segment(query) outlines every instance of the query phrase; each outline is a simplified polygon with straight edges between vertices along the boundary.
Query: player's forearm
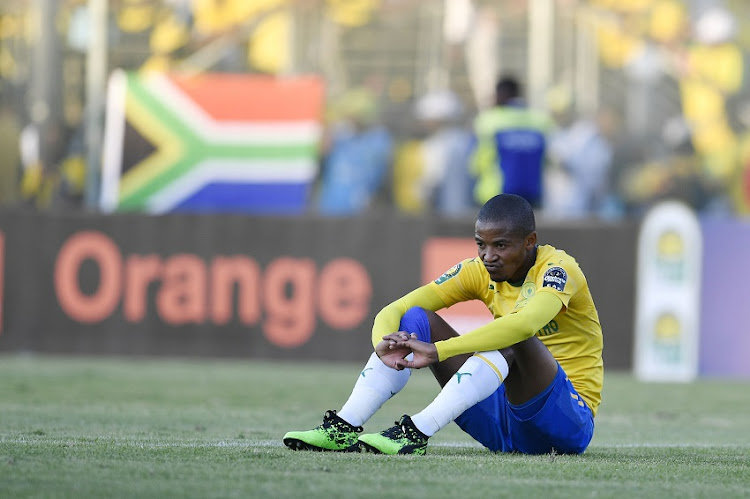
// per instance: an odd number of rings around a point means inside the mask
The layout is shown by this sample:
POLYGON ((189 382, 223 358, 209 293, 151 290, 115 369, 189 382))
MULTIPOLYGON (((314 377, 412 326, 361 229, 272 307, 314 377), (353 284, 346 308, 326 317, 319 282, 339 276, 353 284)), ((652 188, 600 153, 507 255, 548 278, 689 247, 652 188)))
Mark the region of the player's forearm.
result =
POLYGON ((499 318, 464 335, 435 343, 438 352, 439 362, 457 355, 481 351, 494 350, 505 348, 530 338, 540 328, 536 328, 527 319, 518 314, 513 314, 509 316, 499 318))
POLYGON ((555 296, 549 293, 540 293, 518 312, 495 320, 461 336, 435 343, 440 362, 457 355, 482 351, 503 349, 525 340, 531 337, 558 314, 562 307, 562 302, 555 296))
POLYGON ((372 332, 372 342, 374 347, 380 342, 385 335, 398 330, 398 326, 401 318, 407 309, 403 307, 403 300, 397 300, 383 308, 375 317, 372 332))
POLYGON ((381 341, 383 336, 398 331, 401 319, 408 309, 417 306, 434 311, 443 308, 445 305, 439 296, 431 289, 427 286, 422 286, 383 308, 375 317, 372 332, 372 342, 374 347, 381 341))

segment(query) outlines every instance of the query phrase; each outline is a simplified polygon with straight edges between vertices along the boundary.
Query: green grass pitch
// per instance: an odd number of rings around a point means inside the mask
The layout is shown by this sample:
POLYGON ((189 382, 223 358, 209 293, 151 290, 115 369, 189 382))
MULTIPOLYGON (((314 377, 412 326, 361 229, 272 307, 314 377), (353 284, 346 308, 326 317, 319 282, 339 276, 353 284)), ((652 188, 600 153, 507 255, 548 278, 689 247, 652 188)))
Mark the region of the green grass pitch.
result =
MULTIPOLYGON (((99 358, 79 358, 0 355, 0 497, 241 497, 374 497, 438 498, 443 497, 704 497, 709 498, 750 497, 750 383, 706 380, 690 384, 641 384, 625 373, 607 372, 595 438, 584 456, 533 456, 492 454, 476 444, 453 424, 431 439, 427 457, 295 452, 282 447, 281 436, 289 429, 308 429, 318 424, 325 409, 339 409, 362 367, 358 364, 99 358)), ((417 412, 437 394, 437 386, 428 371, 416 371, 405 390, 388 402, 364 429, 378 432, 403 414, 417 412)))

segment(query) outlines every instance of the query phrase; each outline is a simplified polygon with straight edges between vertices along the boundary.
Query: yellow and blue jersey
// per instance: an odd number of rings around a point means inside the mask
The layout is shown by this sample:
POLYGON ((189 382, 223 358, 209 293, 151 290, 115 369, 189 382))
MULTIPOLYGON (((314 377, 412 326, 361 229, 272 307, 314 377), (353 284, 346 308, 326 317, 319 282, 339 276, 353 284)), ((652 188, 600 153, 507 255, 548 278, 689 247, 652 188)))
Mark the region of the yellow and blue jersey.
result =
POLYGON ((561 311, 547 324, 536 332, 536 336, 542 341, 562 367, 572 384, 594 414, 600 404, 603 381, 603 336, 597 312, 585 277, 576 260, 565 252, 548 245, 538 246, 536 261, 520 285, 513 285, 507 282, 496 283, 492 281, 480 258, 467 259, 452 268, 428 286, 435 291, 447 307, 459 302, 477 299, 484 303, 496 319, 507 316, 523 308, 532 297, 539 293, 550 293, 558 297, 563 303, 561 311))

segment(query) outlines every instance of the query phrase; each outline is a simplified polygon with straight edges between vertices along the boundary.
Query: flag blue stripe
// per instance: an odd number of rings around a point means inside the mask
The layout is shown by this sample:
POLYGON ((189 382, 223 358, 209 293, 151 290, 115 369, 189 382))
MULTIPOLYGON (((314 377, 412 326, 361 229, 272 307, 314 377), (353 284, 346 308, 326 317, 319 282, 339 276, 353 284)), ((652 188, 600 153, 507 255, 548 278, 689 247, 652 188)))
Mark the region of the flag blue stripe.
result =
POLYGON ((303 214, 307 209, 311 186, 310 182, 298 183, 260 183, 256 184, 216 182, 208 184, 178 204, 173 211, 187 213, 235 213, 258 214, 303 214))

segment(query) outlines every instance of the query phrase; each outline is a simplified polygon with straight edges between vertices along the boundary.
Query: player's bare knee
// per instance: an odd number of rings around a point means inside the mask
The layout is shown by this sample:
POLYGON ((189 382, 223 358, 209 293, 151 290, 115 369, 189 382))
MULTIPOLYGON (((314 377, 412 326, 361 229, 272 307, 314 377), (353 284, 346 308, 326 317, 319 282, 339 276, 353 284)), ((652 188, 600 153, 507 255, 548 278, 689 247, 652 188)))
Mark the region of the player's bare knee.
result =
POLYGON ((512 367, 514 363, 515 359, 515 354, 512 346, 507 348, 499 350, 500 352, 503 356, 508 364, 509 367, 512 367))

